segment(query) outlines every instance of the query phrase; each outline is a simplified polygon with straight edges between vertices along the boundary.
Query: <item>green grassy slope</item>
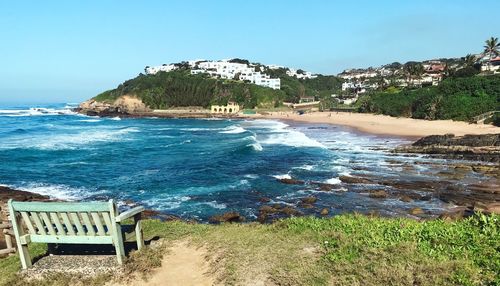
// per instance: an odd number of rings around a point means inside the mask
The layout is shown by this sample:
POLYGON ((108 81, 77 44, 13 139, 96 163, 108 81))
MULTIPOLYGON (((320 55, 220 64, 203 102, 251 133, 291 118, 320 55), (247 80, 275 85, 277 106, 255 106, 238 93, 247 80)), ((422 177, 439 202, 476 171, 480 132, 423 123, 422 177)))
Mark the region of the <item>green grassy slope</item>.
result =
POLYGON ((340 87, 341 82, 338 78, 331 76, 321 76, 315 79, 300 80, 287 76, 285 71, 272 73, 275 77, 279 76, 282 80, 282 90, 276 90, 239 81, 209 78, 205 75, 190 75, 189 70, 182 69, 169 72, 160 72, 154 75, 140 75, 121 84, 115 89, 106 91, 93 98, 98 101, 111 103, 121 95, 137 95, 149 107, 153 109, 165 109, 173 107, 194 106, 208 107, 212 104, 225 104, 229 101, 235 101, 245 108, 271 108, 280 106, 284 101, 298 102, 301 96, 315 96, 319 97, 329 94, 340 87))
MULTIPOLYGON (((174 240, 188 240, 195 245, 204 246, 216 259, 212 260, 212 266, 220 280, 229 285, 238 285, 257 277, 275 285, 499 285, 500 261, 500 215, 480 215, 453 222, 439 220, 421 221, 398 218, 382 218, 357 215, 342 215, 324 220, 310 217, 286 219, 273 224, 226 224, 220 225, 190 224, 183 222, 163 222, 147 219, 144 224, 146 237, 158 236, 165 240, 167 248, 174 240)), ((126 273, 150 271, 153 266, 157 267, 163 252, 147 251, 135 253, 126 265, 126 273)), ((30 285, 15 274, 19 267, 19 260, 14 256, 0 261, 0 285, 30 285)), ((98 284, 112 277, 83 277, 62 275, 41 281, 34 281, 31 285, 65 285, 79 283, 87 285, 98 284)), ((32 252, 39 255, 43 253, 45 248, 41 246, 34 246, 32 252)))

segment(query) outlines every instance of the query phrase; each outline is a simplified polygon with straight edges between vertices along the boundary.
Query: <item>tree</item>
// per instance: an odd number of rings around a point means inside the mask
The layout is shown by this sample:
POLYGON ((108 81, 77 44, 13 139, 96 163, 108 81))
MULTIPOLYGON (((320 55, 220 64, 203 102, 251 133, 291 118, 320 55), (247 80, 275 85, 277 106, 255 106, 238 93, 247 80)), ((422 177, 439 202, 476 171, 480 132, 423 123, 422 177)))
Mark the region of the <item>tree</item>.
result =
POLYGON ((418 62, 408 62, 404 64, 403 69, 407 77, 407 81, 410 82, 414 79, 419 78, 424 72, 424 68, 422 64, 418 62))
POLYGON ((464 67, 473 67, 476 62, 476 56, 471 54, 468 54, 463 58, 464 62, 464 67))
POLYGON ((491 38, 485 41, 484 52, 484 54, 489 55, 490 59, 490 60, 499 55, 500 43, 498 42, 498 38, 491 37, 491 38))

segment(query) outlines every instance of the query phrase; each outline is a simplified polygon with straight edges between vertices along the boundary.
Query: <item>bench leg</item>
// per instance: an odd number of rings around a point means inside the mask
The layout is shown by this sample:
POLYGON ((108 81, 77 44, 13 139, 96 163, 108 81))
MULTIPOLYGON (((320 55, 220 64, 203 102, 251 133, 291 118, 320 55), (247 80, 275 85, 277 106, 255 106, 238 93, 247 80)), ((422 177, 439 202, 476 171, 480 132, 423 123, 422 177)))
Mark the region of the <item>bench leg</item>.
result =
POLYGON ((27 243, 26 241, 22 242, 20 237, 24 235, 24 230, 22 226, 20 216, 16 214, 12 206, 12 199, 10 199, 8 203, 9 209, 9 213, 10 219, 12 223, 12 228, 18 248, 20 261, 23 269, 27 269, 32 266, 32 264, 27 243))
POLYGON ((135 230, 137 246, 138 250, 141 250, 144 246, 144 240, 142 226, 141 218, 141 214, 140 213, 135 216, 134 217, 135 226, 135 230))
POLYGON ((19 245, 18 249, 19 253, 19 256, 21 263, 23 269, 27 269, 32 266, 31 258, 30 257, 29 250, 27 245, 19 245))
POLYGON ((125 260, 125 252, 123 238, 120 224, 116 223, 116 228, 115 237, 114 242, 115 240, 115 247, 117 259, 119 265, 123 265, 123 264, 125 260))

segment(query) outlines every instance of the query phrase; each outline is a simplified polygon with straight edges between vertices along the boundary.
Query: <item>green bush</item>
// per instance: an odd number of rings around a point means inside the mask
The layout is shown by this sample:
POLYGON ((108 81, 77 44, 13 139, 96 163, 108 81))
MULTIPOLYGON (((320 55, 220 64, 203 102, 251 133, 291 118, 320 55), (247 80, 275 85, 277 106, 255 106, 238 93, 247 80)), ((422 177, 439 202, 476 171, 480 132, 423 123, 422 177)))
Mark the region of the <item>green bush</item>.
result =
POLYGON ((486 112, 500 109, 500 76, 478 77, 450 78, 445 80, 438 86, 409 90, 408 89, 397 93, 387 92, 379 92, 370 94, 368 98, 364 100, 360 107, 361 112, 371 112, 384 114, 392 116, 401 116, 422 119, 449 119, 467 121, 471 120, 473 117, 486 112))

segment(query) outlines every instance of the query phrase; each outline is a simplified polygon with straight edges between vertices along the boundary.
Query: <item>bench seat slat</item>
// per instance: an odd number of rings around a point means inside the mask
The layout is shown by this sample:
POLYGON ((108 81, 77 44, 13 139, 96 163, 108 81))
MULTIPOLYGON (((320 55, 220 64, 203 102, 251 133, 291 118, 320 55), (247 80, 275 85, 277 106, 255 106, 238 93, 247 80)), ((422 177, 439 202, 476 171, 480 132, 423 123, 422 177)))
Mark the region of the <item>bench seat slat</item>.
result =
POLYGON ((24 222, 27 227, 30 234, 37 234, 37 232, 34 227, 33 224, 33 223, 28 213, 26 212, 20 212, 24 222))
POLYGON ((112 236, 62 236, 54 235, 56 236, 50 235, 29 235, 30 242, 49 243, 72 244, 112 244, 112 236))
POLYGON ((36 226, 37 226, 38 234, 43 235, 44 235, 48 232, 46 232, 44 227, 39 216, 37 212, 30 212, 31 216, 32 217, 34 221, 36 226))
POLYGON ((51 211, 50 216, 51 219, 55 225, 57 230, 57 234, 60 235, 66 235, 66 232, 63 226, 59 217, 59 214, 51 211))
POLYGON ((80 217, 77 213, 71 212, 70 215, 74 225, 76 226, 77 230, 77 235, 80 236, 85 236, 86 234, 80 221, 80 217))
POLYGON ((72 224, 68 215, 66 212, 63 212, 60 214, 63 221, 65 228, 66 226, 66 231, 68 235, 76 235, 76 233, 74 230, 74 225, 72 224))
POLYGON ((96 234, 94 229, 94 225, 91 223, 90 218, 88 214, 89 213, 84 212, 80 213, 80 214, 83 220, 84 225, 86 229, 86 235, 95 236, 96 234))
POLYGON ((110 216, 109 212, 101 212, 102 216, 105 223, 106 229, 106 233, 107 235, 111 235, 112 225, 110 216))
POLYGON ((45 212, 94 212, 109 211, 109 206, 107 202, 77 203, 79 202, 19 202, 13 201, 12 205, 15 211, 45 212))
POLYGON ((100 217, 99 214, 100 213, 92 212, 91 215, 93 222, 94 220, 94 225, 95 225, 97 229, 97 233, 99 236, 103 236, 105 235, 105 231, 100 217))
POLYGON ((50 235, 56 235, 56 232, 51 221, 46 212, 41 212, 40 214, 42 218, 44 223, 47 230, 50 235))

